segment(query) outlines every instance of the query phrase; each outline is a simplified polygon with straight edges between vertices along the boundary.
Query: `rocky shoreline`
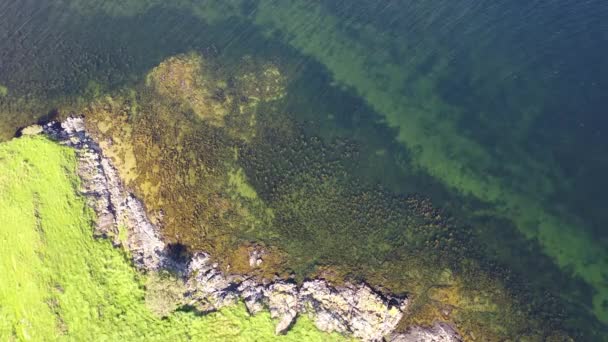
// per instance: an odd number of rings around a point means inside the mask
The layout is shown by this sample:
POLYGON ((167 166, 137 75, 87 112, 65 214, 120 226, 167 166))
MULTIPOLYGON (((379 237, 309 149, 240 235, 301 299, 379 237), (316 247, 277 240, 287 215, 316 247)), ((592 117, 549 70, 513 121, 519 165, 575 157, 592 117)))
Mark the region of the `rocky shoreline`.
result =
MULTIPOLYGON (((115 245, 123 245, 130 254, 135 267, 142 271, 168 270, 179 275, 184 284, 183 303, 202 312, 209 312, 243 301, 251 315, 266 309, 270 311, 271 317, 277 320, 276 334, 286 333, 299 315, 308 315, 319 330, 330 332, 336 332, 366 341, 462 341, 451 325, 437 321, 432 327, 411 327, 406 332, 394 333, 395 328, 408 309, 408 299, 383 295, 364 284, 348 284, 344 286, 333 286, 323 279, 308 280, 300 284, 287 280, 277 278, 273 281, 261 282, 247 275, 225 274, 212 260, 210 255, 204 252, 197 252, 188 260, 183 261, 174 257, 170 247, 163 241, 158 227, 149 220, 142 202, 127 191, 110 160, 104 157, 101 148, 85 131, 84 119, 72 117, 62 122, 52 122, 32 131, 40 131, 60 143, 74 148, 78 158, 78 173, 81 179, 80 190, 96 213, 95 235, 111 239, 115 245)), ((263 252, 257 250, 250 253, 250 263, 252 267, 259 266, 263 252)))

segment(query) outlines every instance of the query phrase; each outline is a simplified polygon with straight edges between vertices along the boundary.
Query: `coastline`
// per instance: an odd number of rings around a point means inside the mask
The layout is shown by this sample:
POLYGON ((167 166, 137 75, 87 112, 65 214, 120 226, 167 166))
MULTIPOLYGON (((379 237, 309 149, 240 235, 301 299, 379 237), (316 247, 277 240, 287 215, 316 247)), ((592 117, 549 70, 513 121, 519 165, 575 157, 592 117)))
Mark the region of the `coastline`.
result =
MULTIPOLYGON (((276 278, 271 282, 261 282, 249 275, 226 274, 211 260, 210 255, 202 251, 195 252, 185 260, 176 256, 175 246, 163 243, 159 229, 147 216, 143 203, 133 196, 124 186, 110 160, 104 156, 100 146, 86 133, 83 118, 69 117, 63 123, 51 122, 42 127, 43 133, 62 144, 74 148, 78 159, 78 173, 81 179, 81 194, 87 198, 88 205, 93 208, 97 216, 95 232, 96 236, 110 239, 116 247, 121 246, 128 252, 136 269, 145 272, 167 271, 175 275, 184 287, 179 306, 188 306, 201 313, 212 312, 243 300, 249 313, 253 315, 263 310, 269 310, 272 318, 278 321, 274 333, 283 335, 300 315, 307 315, 319 330, 327 332, 336 332, 366 341, 435 341, 462 341, 456 331, 446 322, 437 322, 431 327, 412 326, 402 333, 395 332, 396 326, 407 312, 409 300, 379 293, 364 283, 334 286, 322 279, 307 280, 297 285, 293 280, 276 278)), ((250 265, 255 266, 263 262, 263 250, 257 250, 250 254, 250 265)))

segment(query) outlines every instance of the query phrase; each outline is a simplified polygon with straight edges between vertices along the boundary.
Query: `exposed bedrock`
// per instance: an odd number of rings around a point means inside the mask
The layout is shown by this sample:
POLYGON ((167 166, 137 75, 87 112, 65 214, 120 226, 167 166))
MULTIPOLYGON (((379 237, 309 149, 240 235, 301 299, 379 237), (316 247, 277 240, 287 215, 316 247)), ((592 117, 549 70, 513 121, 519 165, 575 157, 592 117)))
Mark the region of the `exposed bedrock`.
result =
MULTIPOLYGON (((206 252, 195 252, 191 259, 184 262, 173 259, 170 249, 163 241, 159 229, 148 218, 143 204, 125 188, 110 160, 104 156, 99 146, 85 131, 83 119, 71 117, 61 123, 53 122, 43 126, 43 132, 60 143, 74 148, 78 158, 78 173, 81 179, 80 190, 97 216, 95 234, 112 240, 115 245, 121 245, 130 253, 135 267, 143 271, 170 270, 180 275, 185 285, 182 304, 192 307, 201 312, 210 312, 243 301, 251 315, 267 309, 277 322, 276 333, 283 334, 290 328, 299 315, 307 315, 321 331, 336 332, 368 341, 461 341, 457 333, 446 323, 437 323, 431 327, 412 327, 404 333, 394 333, 396 326, 407 311, 408 299, 395 297, 381 294, 365 284, 347 284, 343 286, 333 286, 323 279, 308 280, 300 284, 284 279, 262 282, 249 275, 225 274, 206 252)), ((264 251, 259 250, 250 255, 250 265, 260 265, 264 251)))

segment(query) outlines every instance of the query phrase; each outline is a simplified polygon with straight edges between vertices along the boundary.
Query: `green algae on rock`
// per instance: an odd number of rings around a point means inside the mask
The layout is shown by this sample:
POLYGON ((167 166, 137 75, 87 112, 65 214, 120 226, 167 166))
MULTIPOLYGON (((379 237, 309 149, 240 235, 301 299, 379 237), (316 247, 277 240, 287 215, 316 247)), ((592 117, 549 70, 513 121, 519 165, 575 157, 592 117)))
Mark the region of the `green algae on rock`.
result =
POLYGON ((274 336, 274 323, 266 312, 250 317, 242 305, 203 316, 184 311, 171 312, 165 319, 159 319, 146 305, 145 277, 137 273, 129 264, 123 252, 113 247, 108 240, 95 240, 92 236, 93 215, 76 191, 79 181, 75 173, 76 163, 74 151, 38 136, 16 139, 0 145, 0 219, 4 224, 0 232, 0 237, 5 243, 1 252, 0 269, 3 275, 0 279, 0 338, 11 340, 87 340, 160 341, 169 339, 186 340, 226 340, 249 341, 258 339, 299 340, 343 340, 340 336, 319 333, 306 318, 300 319, 286 336, 274 336))

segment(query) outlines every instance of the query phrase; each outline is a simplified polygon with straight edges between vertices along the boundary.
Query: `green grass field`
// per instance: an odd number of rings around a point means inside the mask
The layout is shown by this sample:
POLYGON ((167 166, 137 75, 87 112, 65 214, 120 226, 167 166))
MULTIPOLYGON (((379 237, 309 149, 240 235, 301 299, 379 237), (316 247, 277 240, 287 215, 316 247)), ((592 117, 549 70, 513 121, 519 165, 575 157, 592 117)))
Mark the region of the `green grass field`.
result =
POLYGON ((237 341, 298 340, 317 341, 342 340, 341 336, 324 334, 315 329, 310 321, 302 317, 287 335, 278 337, 274 335, 274 323, 266 312, 250 318, 242 305, 204 316, 178 311, 163 319, 156 317, 145 304, 145 279, 132 268, 123 251, 113 248, 108 241, 97 240, 92 237, 92 213, 75 190, 79 181, 75 173, 76 160, 72 150, 39 136, 16 139, 0 145, 0 341, 22 340, 41 341, 67 340, 90 341, 174 341, 185 340, 208 341, 224 340, 237 341))

